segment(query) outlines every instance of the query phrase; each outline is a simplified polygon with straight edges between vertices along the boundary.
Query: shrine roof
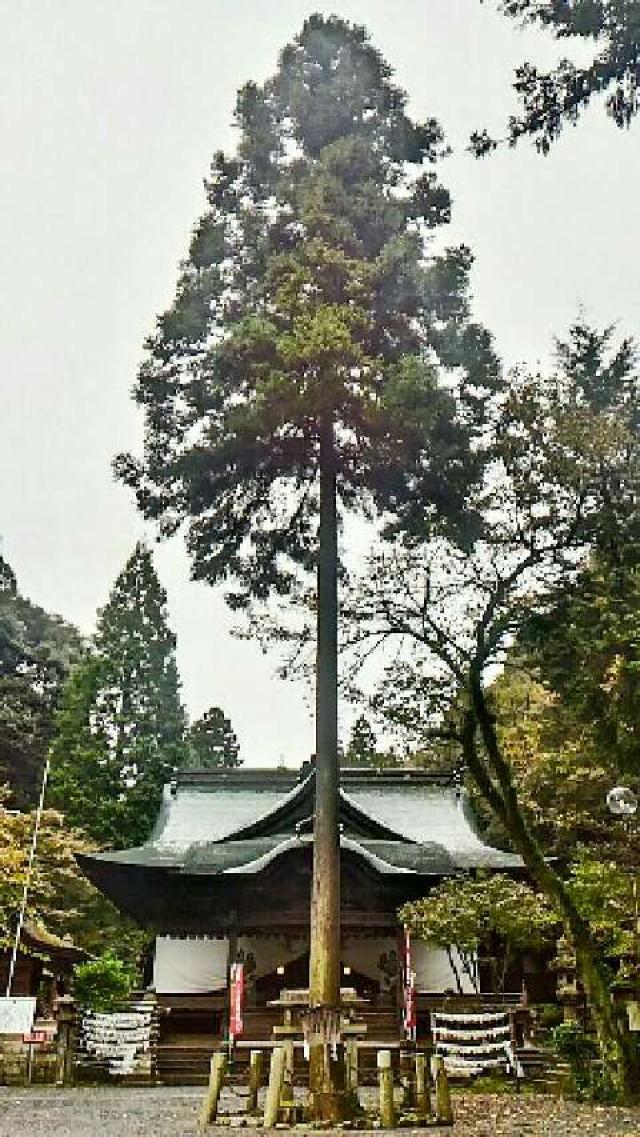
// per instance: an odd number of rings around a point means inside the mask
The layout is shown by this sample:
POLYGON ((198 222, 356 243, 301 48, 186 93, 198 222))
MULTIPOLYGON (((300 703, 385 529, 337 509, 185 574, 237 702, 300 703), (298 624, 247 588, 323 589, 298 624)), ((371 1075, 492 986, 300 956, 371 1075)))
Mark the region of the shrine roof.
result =
MULTIPOLYGON (((137 848, 97 854, 87 858, 124 865, 170 869, 190 875, 248 875, 258 873, 276 858, 311 844, 314 770, 309 764, 300 771, 245 769, 182 772, 165 790, 159 817, 148 842, 137 848)), ((486 845, 478 833, 463 792, 451 774, 436 774, 402 768, 393 770, 341 769, 340 810, 342 848, 366 860, 378 873, 441 876, 472 868, 508 869, 521 867, 521 858, 486 845)))

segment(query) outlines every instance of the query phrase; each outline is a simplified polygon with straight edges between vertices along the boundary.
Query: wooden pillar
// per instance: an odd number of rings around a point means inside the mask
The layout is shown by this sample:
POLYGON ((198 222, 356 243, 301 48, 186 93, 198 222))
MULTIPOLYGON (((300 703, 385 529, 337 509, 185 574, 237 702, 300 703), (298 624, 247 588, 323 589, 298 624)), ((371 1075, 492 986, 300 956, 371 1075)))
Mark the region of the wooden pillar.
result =
POLYGON ((258 1102, 259 1092, 262 1082, 263 1054, 262 1050, 255 1050, 250 1051, 249 1084, 249 1090, 247 1110, 248 1114, 256 1114, 258 1111, 258 1102))
POLYGON ((415 1099, 416 1111, 420 1119, 425 1119, 431 1116, 431 1102, 430 1097, 429 1074, 425 1055, 422 1053, 416 1053, 415 1058, 415 1099))
POLYGON ((76 1037, 75 1022, 76 1018, 72 998, 68 996, 63 996, 58 1000, 57 1015, 57 1044, 56 1067, 56 1085, 61 1086, 70 1084, 73 1080, 73 1074, 75 1058, 75 1045, 76 1037))
POLYGON ((416 1103, 415 1094, 414 1063, 414 1055, 412 1051, 400 1051, 399 1065, 400 1069, 400 1081, 402 1089, 402 1104, 403 1108, 410 1109, 414 1108, 416 1103))
POLYGON ((345 1044, 346 1074, 347 1091, 355 1096, 358 1090, 359 1072, 359 1056, 357 1040, 351 1037, 345 1044))
POLYGON ((380 1127, 391 1129, 395 1127, 396 1119, 394 1097, 393 1074, 391 1063, 391 1050, 380 1050, 377 1054, 377 1059, 379 1090, 380 1127))
POLYGON ((453 1125, 453 1112, 449 1084, 443 1058, 435 1055, 431 1060, 432 1077, 435 1084, 436 1112, 436 1120, 439 1125, 453 1125))
POLYGON ((227 1064, 227 1056, 222 1050, 214 1053, 211 1060, 209 1081, 199 1117, 198 1125, 202 1128, 210 1124, 216 1119, 219 1100, 225 1077, 227 1064))
POLYGON ((293 1038, 285 1038, 283 1042, 283 1047, 285 1058, 284 1079, 283 1090, 289 1101, 293 1100, 294 1078, 294 1045, 293 1038))
POLYGON ((279 1046, 272 1050, 271 1057, 269 1079, 265 1104, 263 1122, 264 1128, 273 1128, 277 1123, 284 1082, 285 1068, 285 1053, 284 1048, 279 1046))
MULTIPOLYGON (((310 972, 309 983, 311 1008, 324 1008, 337 1013, 340 1001, 340 848, 339 815, 338 705, 338 583, 337 510, 336 465, 333 421, 325 414, 319 427, 319 472, 320 507, 317 573, 316 735, 315 802, 310 938, 310 972)), ((309 1076, 312 1116, 319 1120, 341 1121, 348 1110, 344 1084, 344 1057, 339 1046, 337 1061, 326 1060, 324 1039, 310 1043, 309 1076)))

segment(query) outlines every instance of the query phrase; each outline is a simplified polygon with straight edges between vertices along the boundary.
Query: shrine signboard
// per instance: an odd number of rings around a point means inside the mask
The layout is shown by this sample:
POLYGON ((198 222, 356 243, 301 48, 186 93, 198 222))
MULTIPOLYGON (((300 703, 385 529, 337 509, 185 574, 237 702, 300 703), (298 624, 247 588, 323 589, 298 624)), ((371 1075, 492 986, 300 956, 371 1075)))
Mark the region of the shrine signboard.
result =
POLYGON ((36 1004, 36 997, 0 997, 0 1035, 6 1034, 23 1036, 31 1032, 35 1016, 36 1004))

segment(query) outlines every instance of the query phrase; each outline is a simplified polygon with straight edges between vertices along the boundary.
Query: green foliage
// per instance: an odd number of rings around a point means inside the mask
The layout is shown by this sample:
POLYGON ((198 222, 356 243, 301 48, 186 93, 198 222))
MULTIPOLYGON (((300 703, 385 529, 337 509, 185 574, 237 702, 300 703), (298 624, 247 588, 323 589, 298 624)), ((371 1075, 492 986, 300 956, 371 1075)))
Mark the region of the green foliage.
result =
POLYGON ((416 937, 445 949, 456 948, 464 970, 476 987, 475 957, 482 945, 488 945, 495 937, 503 945, 501 974, 496 978, 503 983, 514 951, 535 950, 553 942, 558 925, 558 916, 552 912, 545 898, 526 884, 499 873, 479 873, 465 878, 443 880, 425 898, 405 904, 399 911, 399 920, 408 926, 416 937))
POLYGON ((535 1019, 536 1024, 544 1030, 548 1030, 559 1025, 563 1020, 563 1008, 557 1003, 536 1004, 534 1011, 535 1019))
POLYGON ((189 753, 188 765, 200 769, 212 769, 222 767, 237 767, 242 764, 239 755, 239 744, 230 722, 221 708, 213 706, 203 716, 191 725, 187 739, 189 753))
POLYGON ((588 922, 593 937, 605 957, 622 963, 622 974, 628 978, 635 966, 634 905, 634 886, 635 872, 625 872, 617 863, 603 861, 595 849, 579 849, 568 878, 569 887, 579 911, 588 922))
MULTIPOLYGON (((70 937, 72 941, 90 952, 102 950, 108 945, 124 958, 136 963, 145 938, 129 921, 121 918, 112 905, 99 894, 79 869, 76 859, 77 855, 94 851, 94 847, 80 831, 69 829, 62 814, 46 808, 42 816, 35 863, 29 889, 26 916, 27 923, 60 938, 70 937)), ((12 944, 25 881, 35 821, 35 811, 23 812, 7 808, 7 798, 0 793, 0 944, 12 944)))
POLYGON ((472 258, 464 247, 433 255, 428 233, 449 219, 450 202, 432 167, 443 150, 442 132, 433 120, 415 124, 407 115, 405 93, 392 83, 390 67, 370 43, 364 28, 315 14, 281 53, 277 73, 261 86, 249 82, 239 93, 236 114, 240 137, 236 156, 215 155, 207 188, 209 209, 197 224, 172 308, 159 319, 135 388, 147 422, 143 460, 120 456, 118 474, 135 489, 139 507, 166 535, 186 523, 194 576, 213 582, 226 577, 234 580, 233 604, 288 591, 315 564, 321 439, 331 436, 338 491, 344 509, 377 505, 412 528, 460 520, 468 487, 482 464, 477 445, 487 393, 497 385, 497 365, 488 333, 469 319, 468 282, 472 258))
POLYGON ((82 641, 78 632, 58 617, 50 615, 20 594, 15 576, 9 566, 0 559, 0 782, 6 781, 10 787, 13 804, 23 808, 33 805, 37 799, 53 725, 53 718, 63 685, 70 670, 82 654, 82 641))
POLYGON ((376 760, 378 749, 376 735, 365 715, 360 715, 353 724, 345 757, 346 764, 353 766, 374 766, 378 764, 376 760))
POLYGON ((553 1045, 559 1055, 569 1063, 571 1071, 571 1089, 575 1097, 581 1100, 608 1102, 616 1100, 615 1090, 607 1071, 599 1058, 597 1042, 593 1036, 587 1035, 582 1027, 576 1022, 563 1022, 554 1027, 552 1034, 553 1045))
POLYGON ((125 964, 112 953, 105 953, 96 959, 75 965, 73 979, 73 992, 77 1003, 82 1009, 98 1012, 110 1012, 116 1010, 120 1004, 130 996, 134 986, 134 977, 125 964))
POLYGON ((185 715, 179 700, 179 684, 175 659, 175 640, 167 624, 166 597, 154 570, 151 555, 143 545, 137 546, 115 583, 108 602, 100 614, 91 654, 69 679, 56 719, 56 730, 52 745, 51 800, 64 811, 70 825, 81 828, 101 845, 125 846, 139 844, 148 834, 157 813, 163 785, 173 768, 182 764, 185 757, 185 715))
MULTIPOLYGON (((543 853, 518 793, 518 781, 490 690, 499 666, 509 661, 514 647, 533 620, 545 616, 597 558, 612 550, 625 553, 637 539, 637 503, 640 492, 640 386, 633 344, 615 342, 611 328, 598 333, 579 322, 558 350, 556 371, 532 375, 523 369, 513 372, 508 392, 494 403, 485 440, 492 459, 482 487, 471 494, 470 503, 481 517, 480 530, 466 555, 449 539, 428 535, 410 548, 406 540, 376 555, 352 600, 341 607, 354 626, 350 641, 366 645, 397 640, 396 661, 386 672, 376 703, 377 711, 425 749, 434 740, 457 743, 477 791, 523 858, 534 880, 571 932, 579 971, 596 1023, 601 1056, 622 1100, 632 1093, 632 1043, 611 1002, 610 969, 568 882, 543 853)), ((572 777, 569 748, 561 756, 567 778, 572 777)), ((540 807, 532 793, 531 814, 540 807)), ((538 745, 535 733, 524 741, 538 745)), ((572 738, 575 753, 581 740, 572 738)))
MULTIPOLYGON (((598 852, 624 864, 633 862, 640 854, 638 835, 626 833, 623 826, 614 823, 606 806, 606 792, 625 777, 626 760, 622 767, 620 752, 601 743, 600 735, 567 700, 540 681, 540 667, 545 649, 542 641, 538 652, 525 655, 521 648, 510 651, 504 672, 491 684, 489 697, 501 746, 511 768, 522 806, 528 821, 547 853, 571 861, 578 845, 597 848, 598 852)), ((491 841, 502 843, 505 839, 504 830, 478 798, 474 796, 474 804, 479 810, 491 841)), ((585 637, 584 656, 575 662, 578 670, 588 671, 592 663, 585 637)))
POLYGON ((353 724, 348 744, 342 760, 342 765, 354 767, 390 768, 403 765, 403 757, 392 747, 383 750, 379 745, 375 732, 366 716, 362 713, 353 724))
MULTIPOLYGON (((638 70, 640 62, 640 3, 634 0, 501 0, 500 7, 504 14, 523 23, 537 24, 547 29, 559 39, 593 40, 594 52, 592 61, 586 65, 578 65, 564 57, 552 71, 542 73, 533 63, 524 63, 516 71, 513 85, 520 102, 520 113, 511 117, 508 126, 508 141, 514 146, 522 136, 532 136, 539 151, 546 154, 567 123, 575 124, 592 99, 606 94, 605 103, 607 114, 618 127, 629 127, 640 106, 638 95, 638 70)), ((497 144, 484 129, 471 137, 471 147, 480 156, 494 149, 497 144)))
POLYGON ((621 548, 611 547, 598 553, 583 572, 548 611, 540 614, 527 625, 523 641, 538 665, 541 675, 592 738, 599 752, 622 776, 636 774, 638 769, 640 726, 640 565, 637 535, 621 548))

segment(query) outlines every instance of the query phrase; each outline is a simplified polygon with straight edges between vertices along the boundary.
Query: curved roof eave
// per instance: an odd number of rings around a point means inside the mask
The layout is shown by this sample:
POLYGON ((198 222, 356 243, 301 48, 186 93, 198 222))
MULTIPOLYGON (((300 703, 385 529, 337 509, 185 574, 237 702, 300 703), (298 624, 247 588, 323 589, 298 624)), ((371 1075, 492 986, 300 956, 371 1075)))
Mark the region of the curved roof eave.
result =
MULTIPOLYGON (((294 849, 298 849, 302 846, 308 847, 312 845, 312 839, 308 834, 284 839, 272 849, 250 862, 223 870, 222 875, 241 875, 246 874, 253 875, 261 871, 284 854, 294 849)), ((341 835, 340 842, 341 848, 349 850, 364 860, 379 873, 388 874, 397 874, 414 876, 419 875, 412 869, 394 865, 365 848, 355 839, 341 835)))

